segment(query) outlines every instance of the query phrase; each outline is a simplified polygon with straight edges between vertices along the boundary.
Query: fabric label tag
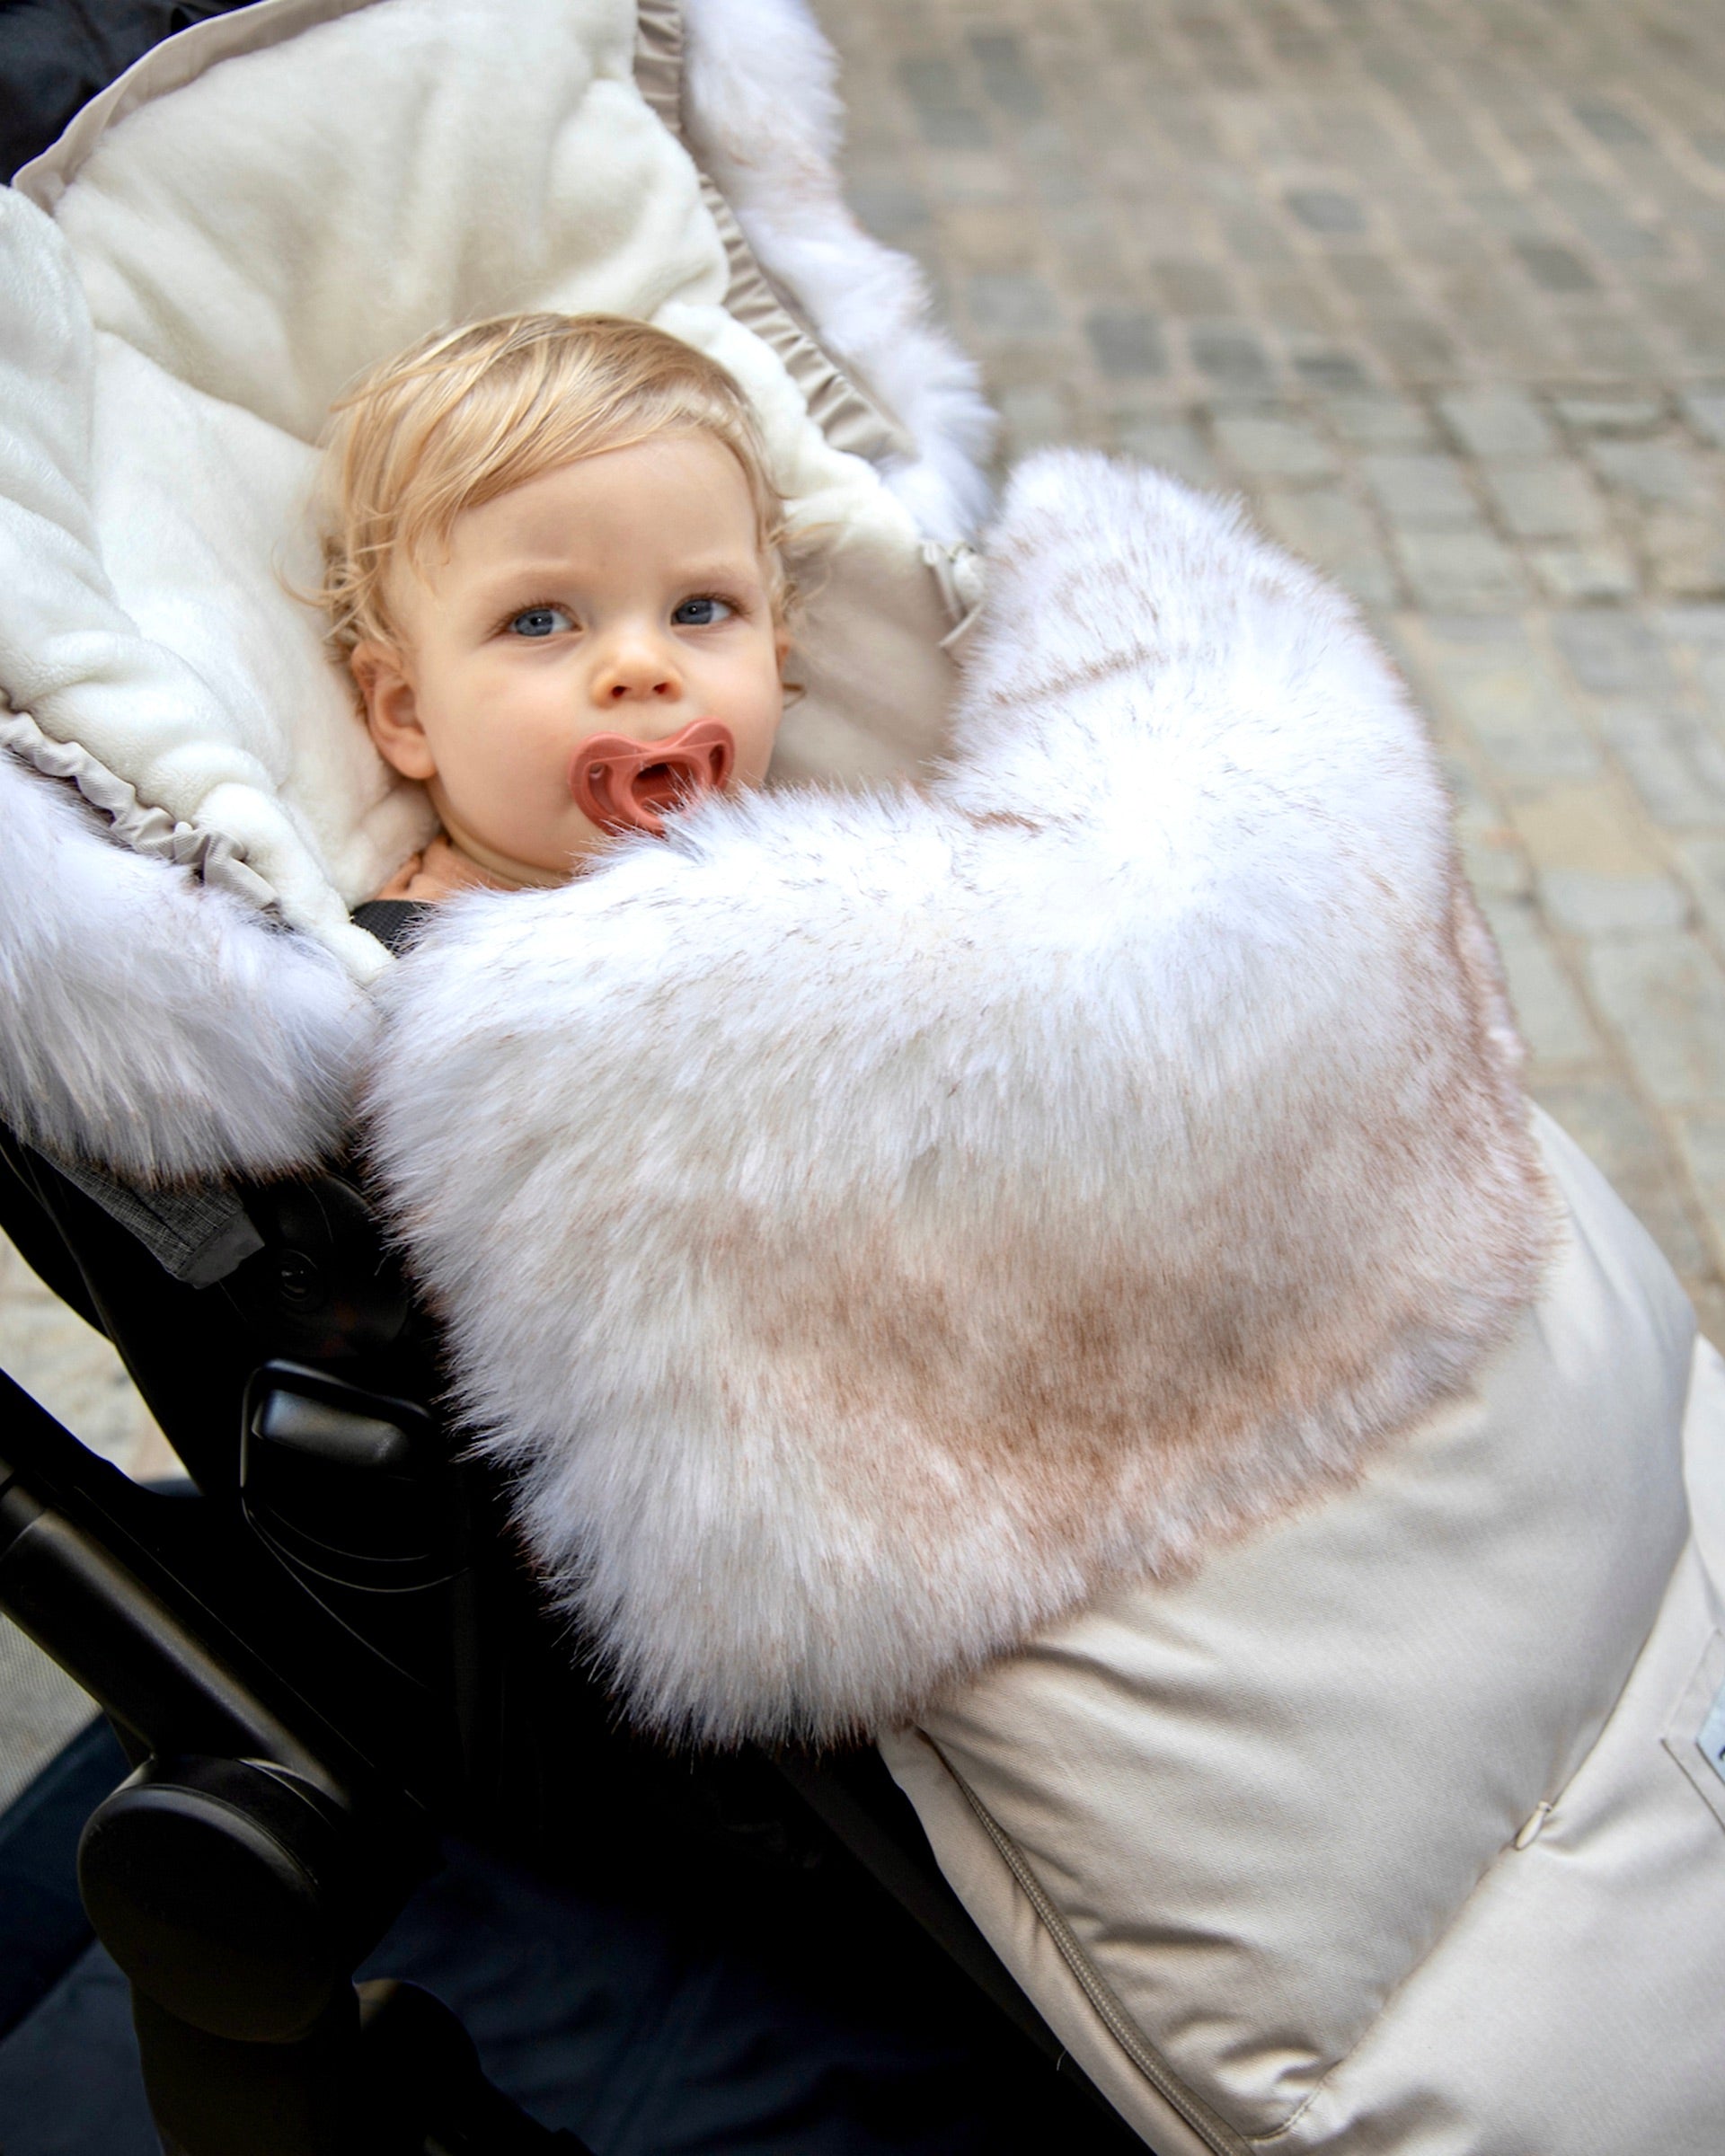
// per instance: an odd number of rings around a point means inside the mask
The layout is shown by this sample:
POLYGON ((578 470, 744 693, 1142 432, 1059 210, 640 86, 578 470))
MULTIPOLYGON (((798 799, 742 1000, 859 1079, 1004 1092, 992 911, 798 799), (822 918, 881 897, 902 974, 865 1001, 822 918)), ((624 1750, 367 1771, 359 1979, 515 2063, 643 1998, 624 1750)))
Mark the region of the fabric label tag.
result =
POLYGON ((1721 1686, 1712 1703, 1707 1717, 1696 1739, 1696 1745, 1715 1774, 1725 1783, 1725 1686, 1721 1686))
POLYGON ((1725 1825, 1725 1633, 1712 1631, 1663 1737, 1664 1747, 1712 1811, 1725 1825))

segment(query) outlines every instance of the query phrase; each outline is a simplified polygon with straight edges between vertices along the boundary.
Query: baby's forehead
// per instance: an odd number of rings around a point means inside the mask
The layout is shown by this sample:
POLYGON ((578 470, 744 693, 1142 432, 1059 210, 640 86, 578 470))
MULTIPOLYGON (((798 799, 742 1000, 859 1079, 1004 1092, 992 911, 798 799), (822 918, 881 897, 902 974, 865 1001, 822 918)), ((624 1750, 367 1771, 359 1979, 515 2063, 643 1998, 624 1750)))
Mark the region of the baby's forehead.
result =
POLYGON ((551 467, 458 512, 448 529, 448 558, 533 550, 553 555, 618 551, 645 559, 720 550, 754 555, 762 550, 761 519, 744 473, 722 444, 687 434, 663 436, 551 467))
POLYGON ((765 589, 774 585, 775 560, 747 481, 724 446, 698 437, 668 435, 558 465, 457 512, 441 539, 430 534, 412 554, 391 565, 390 600, 405 629, 425 605, 459 597, 475 604, 516 601, 529 586, 544 586, 529 596, 557 596, 570 581, 586 589, 618 591, 645 584, 658 589, 712 582, 765 589))

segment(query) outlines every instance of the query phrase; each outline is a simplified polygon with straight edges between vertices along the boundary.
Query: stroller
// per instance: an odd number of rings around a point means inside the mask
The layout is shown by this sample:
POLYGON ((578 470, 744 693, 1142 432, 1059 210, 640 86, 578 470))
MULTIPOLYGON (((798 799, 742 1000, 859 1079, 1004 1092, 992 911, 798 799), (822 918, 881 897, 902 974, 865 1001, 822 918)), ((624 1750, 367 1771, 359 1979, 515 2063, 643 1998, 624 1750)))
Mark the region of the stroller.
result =
POLYGON ((761 1934, 801 1978, 844 1962, 848 2008, 903 1990, 986 2086, 981 2146, 1422 2152, 1712 2147, 1722 2101, 1711 2007, 1725 1968, 1722 1372, 1649 1242, 1559 1134, 1527 1121, 1495 963, 1460 880, 1424 736, 1347 606, 1214 503, 1093 457, 1051 456, 1018 475, 979 568, 986 415, 905 264, 856 233, 836 192, 829 55, 792 0, 264 0, 182 30, 87 103, 5 200, 0 761, 5 1228, 44 1279, 115 1341, 199 1494, 133 1491, 10 1388, 0 1449, 0 1604, 95 1695, 132 1766, 81 1837, 84 1904, 127 1979, 156 2124, 186 2153, 551 2146, 424 1990, 353 1976, 454 1837, 550 1882, 660 1874, 660 1900, 761 1934), (721 358, 751 397, 794 517, 826 536, 772 792, 705 806, 562 891, 465 902, 429 922, 367 897, 429 833, 425 802, 378 764, 296 594, 314 581, 306 494, 327 408, 355 373, 437 323, 530 306, 641 314, 721 358))

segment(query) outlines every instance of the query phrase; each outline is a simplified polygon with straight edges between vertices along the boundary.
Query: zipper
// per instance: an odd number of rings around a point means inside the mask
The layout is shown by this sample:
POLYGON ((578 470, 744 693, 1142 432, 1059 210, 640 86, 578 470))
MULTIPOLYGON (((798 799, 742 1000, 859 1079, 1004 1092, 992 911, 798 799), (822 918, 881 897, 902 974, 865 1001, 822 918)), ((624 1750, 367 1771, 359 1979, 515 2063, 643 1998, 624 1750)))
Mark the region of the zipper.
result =
POLYGON ((1092 1964, 1065 1918, 1054 1904, 1019 1848, 941 1750, 923 1732, 1020 1886, 1091 2004, 1122 2051, 1151 2087, 1216 2156, 1254 2156, 1252 2146, 1181 2084, 1159 2055, 1146 2045, 1115 1994, 1092 1964))

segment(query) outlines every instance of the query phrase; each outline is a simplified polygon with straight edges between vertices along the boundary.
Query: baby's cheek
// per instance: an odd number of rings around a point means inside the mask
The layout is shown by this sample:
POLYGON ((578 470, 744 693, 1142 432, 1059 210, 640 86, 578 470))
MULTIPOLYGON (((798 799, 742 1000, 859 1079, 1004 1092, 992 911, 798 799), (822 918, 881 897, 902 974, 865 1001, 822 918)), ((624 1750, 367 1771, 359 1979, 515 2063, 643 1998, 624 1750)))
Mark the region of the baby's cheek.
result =
POLYGON ((754 698, 755 720, 750 730, 758 744, 758 755, 762 775, 770 761, 785 707, 783 672, 775 646, 769 650, 756 675, 754 698))
POLYGON ((764 782, 775 744, 780 712, 777 707, 760 705, 749 716, 746 722, 734 728, 737 746, 737 782, 745 786, 756 786, 764 782))
POLYGON ((474 727, 464 747, 459 774, 451 774, 450 797, 458 811, 464 804, 458 795, 464 794, 469 813, 513 830, 526 829, 569 805, 566 767, 569 751, 558 729, 535 720, 537 715, 515 706, 492 711, 474 727))

